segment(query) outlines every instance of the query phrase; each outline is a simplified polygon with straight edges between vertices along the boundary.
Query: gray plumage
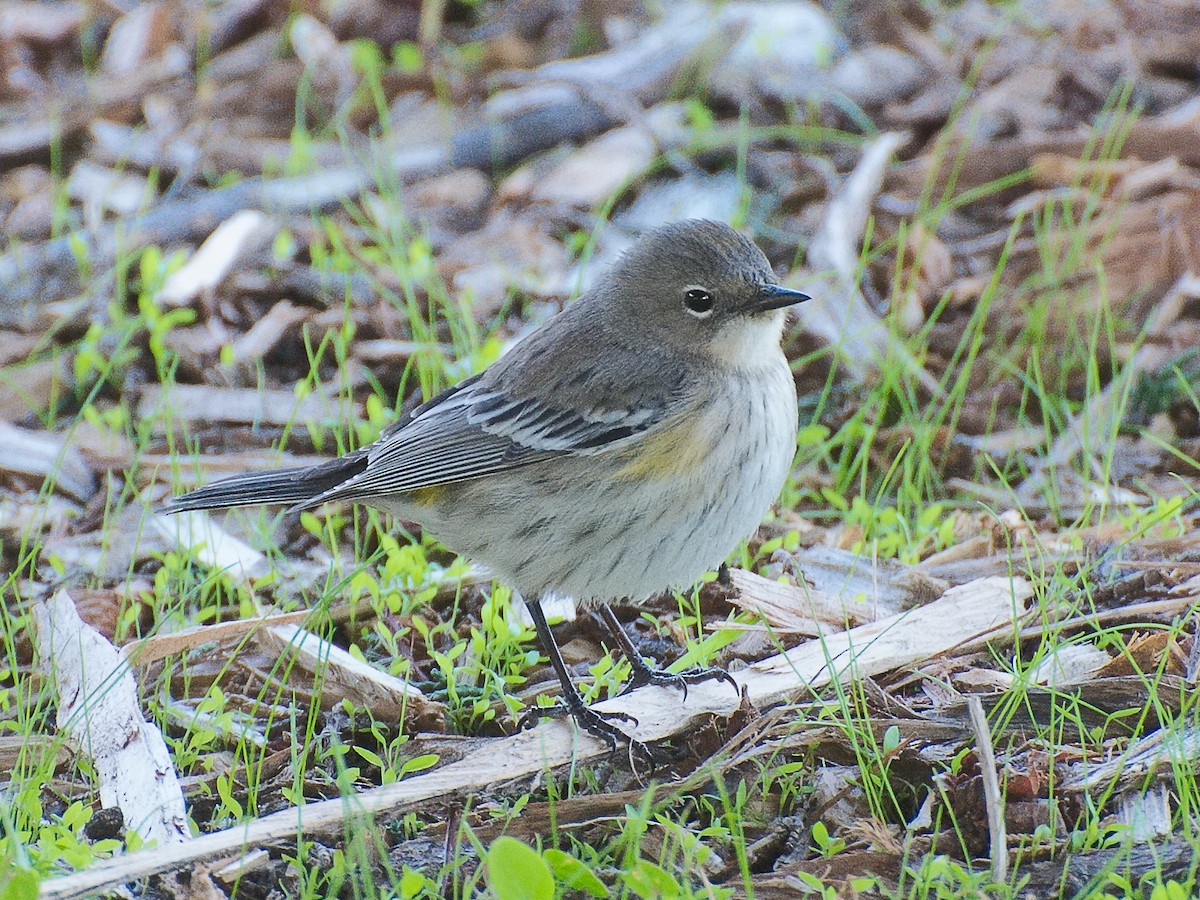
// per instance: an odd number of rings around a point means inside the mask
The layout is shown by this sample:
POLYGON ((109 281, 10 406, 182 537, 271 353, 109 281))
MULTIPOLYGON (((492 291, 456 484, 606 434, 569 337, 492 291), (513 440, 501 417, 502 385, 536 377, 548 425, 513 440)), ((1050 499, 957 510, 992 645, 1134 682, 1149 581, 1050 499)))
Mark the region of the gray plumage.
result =
POLYGON ((320 466, 232 477, 167 502, 168 512, 278 502, 301 510, 335 500, 361 501, 421 525, 452 549, 489 566, 497 576, 531 598, 554 590, 583 601, 641 597, 696 580, 705 569, 716 565, 753 529, 784 483, 794 450, 796 417, 794 385, 779 343, 785 306, 804 297, 781 289, 766 259, 754 244, 723 224, 694 221, 664 227, 642 239, 594 288, 513 348, 490 368, 417 407, 387 429, 374 444, 320 466))

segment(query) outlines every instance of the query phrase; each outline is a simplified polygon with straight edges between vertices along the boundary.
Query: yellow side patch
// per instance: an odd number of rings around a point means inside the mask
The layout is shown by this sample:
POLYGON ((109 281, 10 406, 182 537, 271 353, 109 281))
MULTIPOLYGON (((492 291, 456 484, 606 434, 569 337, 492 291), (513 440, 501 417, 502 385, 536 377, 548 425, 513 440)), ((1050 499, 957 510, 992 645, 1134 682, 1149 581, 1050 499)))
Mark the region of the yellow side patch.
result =
POLYGON ((417 489, 411 492, 410 495, 413 502, 421 506, 432 506, 440 500, 445 491, 445 486, 434 485, 417 489))
POLYGON ((672 423, 662 430, 648 437, 625 452, 630 461, 616 472, 616 478, 627 479, 684 476, 692 475, 701 468, 710 449, 711 436, 707 434, 706 423, 703 416, 686 419, 678 423, 672 423))

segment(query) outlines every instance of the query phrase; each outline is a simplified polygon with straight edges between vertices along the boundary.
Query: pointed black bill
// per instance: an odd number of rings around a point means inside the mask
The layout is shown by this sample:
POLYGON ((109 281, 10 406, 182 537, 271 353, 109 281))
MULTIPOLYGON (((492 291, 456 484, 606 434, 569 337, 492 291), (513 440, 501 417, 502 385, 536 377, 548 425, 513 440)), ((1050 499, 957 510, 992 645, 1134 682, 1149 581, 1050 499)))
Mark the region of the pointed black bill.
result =
POLYGON ((787 307, 811 299, 807 294, 770 283, 759 286, 759 296, 747 306, 748 310, 754 312, 764 312, 787 307))

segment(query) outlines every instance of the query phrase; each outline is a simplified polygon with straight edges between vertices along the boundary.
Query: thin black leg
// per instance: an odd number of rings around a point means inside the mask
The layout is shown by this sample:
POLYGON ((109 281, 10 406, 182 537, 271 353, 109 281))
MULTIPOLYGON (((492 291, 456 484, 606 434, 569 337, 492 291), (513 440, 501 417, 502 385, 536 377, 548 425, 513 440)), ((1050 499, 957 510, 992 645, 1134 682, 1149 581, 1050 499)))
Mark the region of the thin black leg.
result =
POLYGON ((638 687, 648 684, 677 687, 683 691, 683 698, 686 703, 688 685, 712 679, 719 679, 729 683, 740 696, 740 688, 728 672, 718 667, 697 667, 682 673, 675 674, 647 664, 625 631, 617 617, 608 605, 600 605, 598 614, 618 647, 631 665, 631 676, 622 693, 626 693, 638 687))
POLYGON ((626 720, 636 725, 636 718, 622 713, 599 713, 589 708, 573 683, 557 644, 545 618, 540 600, 525 600, 539 640, 561 684, 563 703, 552 707, 532 707, 521 720, 520 727, 528 727, 544 716, 555 717, 570 715, 581 728, 607 741, 614 751, 618 740, 630 740, 627 735, 610 723, 610 719, 626 720))

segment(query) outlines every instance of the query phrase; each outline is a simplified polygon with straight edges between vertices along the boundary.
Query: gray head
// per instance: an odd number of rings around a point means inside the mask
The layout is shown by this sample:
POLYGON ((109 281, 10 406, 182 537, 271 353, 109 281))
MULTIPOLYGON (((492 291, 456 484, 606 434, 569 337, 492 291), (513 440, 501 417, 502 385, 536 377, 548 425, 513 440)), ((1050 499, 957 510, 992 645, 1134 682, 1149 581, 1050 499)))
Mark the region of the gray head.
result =
POLYGON ((780 287, 768 260, 753 242, 727 225, 707 220, 689 220, 660 227, 642 238, 617 264, 608 277, 614 290, 607 292, 612 302, 632 305, 628 312, 647 330, 660 340, 701 351, 733 365, 753 364, 755 354, 778 347, 785 307, 809 299, 805 294, 780 287))

